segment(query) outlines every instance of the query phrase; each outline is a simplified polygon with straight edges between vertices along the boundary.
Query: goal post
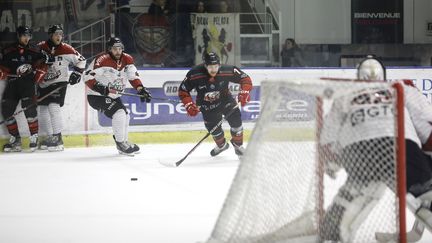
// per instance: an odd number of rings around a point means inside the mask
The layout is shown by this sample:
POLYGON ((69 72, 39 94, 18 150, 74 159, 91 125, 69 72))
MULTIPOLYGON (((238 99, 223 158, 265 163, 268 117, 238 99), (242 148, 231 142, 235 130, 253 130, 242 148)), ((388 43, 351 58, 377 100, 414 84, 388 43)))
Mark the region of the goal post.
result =
POLYGON ((405 213, 405 180, 404 106, 402 85, 383 82, 361 82, 350 80, 292 79, 288 80, 266 81, 261 84, 261 112, 253 131, 250 140, 233 181, 208 243, 324 242, 327 237, 342 237, 345 242, 378 242, 374 233, 399 233, 398 242, 406 242, 405 213), (384 139, 375 139, 373 130, 389 135, 384 139), (350 106, 354 101, 361 105, 361 109, 350 110, 350 106), (337 121, 347 122, 356 129, 341 126, 337 121), (366 124, 373 125, 370 131, 366 130, 366 124), (345 210, 337 210, 341 205, 346 206, 345 210), (333 177, 337 170, 337 177, 333 177))

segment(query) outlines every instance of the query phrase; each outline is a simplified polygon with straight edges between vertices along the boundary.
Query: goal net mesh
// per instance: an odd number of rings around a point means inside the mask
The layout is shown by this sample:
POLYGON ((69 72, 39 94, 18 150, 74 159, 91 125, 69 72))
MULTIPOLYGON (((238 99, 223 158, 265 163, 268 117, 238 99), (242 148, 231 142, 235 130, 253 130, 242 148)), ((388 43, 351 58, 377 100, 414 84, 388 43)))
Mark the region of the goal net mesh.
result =
POLYGON ((399 225, 398 204, 396 176, 396 111, 395 107, 396 95, 391 85, 383 82, 353 82, 330 80, 289 80, 275 82, 269 81, 261 84, 261 112, 223 207, 208 243, 233 242, 263 243, 276 242, 324 242, 328 240, 351 242, 377 242, 375 232, 398 233, 399 225), (374 139, 374 131, 381 131, 385 134, 390 134, 386 139, 374 139), (353 111, 348 108, 356 101, 362 108, 353 111), (347 129, 338 123, 348 122, 356 129, 347 129), (375 126, 369 132, 366 124, 375 126), (353 147, 351 141, 358 142, 353 147))

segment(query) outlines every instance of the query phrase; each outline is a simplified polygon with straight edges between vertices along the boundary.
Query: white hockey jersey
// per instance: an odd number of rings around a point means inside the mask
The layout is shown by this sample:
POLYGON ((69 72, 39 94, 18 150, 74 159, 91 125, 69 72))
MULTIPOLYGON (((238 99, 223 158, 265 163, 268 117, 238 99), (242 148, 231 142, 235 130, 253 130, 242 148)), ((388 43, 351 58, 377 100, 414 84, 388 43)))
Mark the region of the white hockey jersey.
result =
POLYGON ((37 45, 44 51, 53 55, 55 60, 53 64, 48 66, 48 71, 44 78, 44 81, 39 84, 40 87, 44 88, 54 83, 63 82, 68 82, 69 76, 68 72, 69 70, 69 66, 72 65, 80 70, 84 70, 86 66, 86 59, 78 52, 71 46, 65 43, 62 43, 55 47, 50 48, 48 41, 42 41, 37 45))
POLYGON ((413 122, 416 131, 419 138, 424 149, 428 151, 432 151, 430 148, 432 144, 432 140, 431 136, 432 130, 432 104, 430 104, 425 96, 409 81, 405 81, 404 91, 405 101, 405 107, 407 108, 409 117, 410 117, 413 122))
MULTIPOLYGON (((116 60, 111 57, 109 53, 105 53, 95 58, 91 63, 85 73, 86 73, 85 80, 88 86, 92 88, 95 83, 98 82, 106 86, 110 85, 112 87, 119 90, 123 90, 126 86, 128 81, 135 89, 139 86, 142 86, 137 69, 134 63, 133 57, 125 53, 123 53, 120 59, 116 60)), ((101 94, 89 88, 87 95, 97 95, 101 96, 101 94)), ((117 98, 121 96, 121 95, 117 93, 109 94, 110 98, 117 98)))
MULTIPOLYGON (((321 145, 330 144, 337 144, 337 147, 344 147, 351 144, 366 140, 384 137, 395 137, 395 124, 393 99, 388 99, 392 97, 391 89, 375 88, 370 88, 365 90, 360 90, 341 97, 335 100, 330 111, 324 120, 320 141, 321 145)), ((421 147, 421 144, 410 116, 408 110, 405 105, 405 138, 413 141, 421 147)))

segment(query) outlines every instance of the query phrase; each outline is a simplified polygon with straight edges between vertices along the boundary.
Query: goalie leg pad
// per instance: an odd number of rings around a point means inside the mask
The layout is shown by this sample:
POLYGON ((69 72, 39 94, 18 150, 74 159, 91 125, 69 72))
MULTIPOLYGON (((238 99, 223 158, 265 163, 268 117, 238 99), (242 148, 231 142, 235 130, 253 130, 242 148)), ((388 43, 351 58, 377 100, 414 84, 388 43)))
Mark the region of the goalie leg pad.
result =
POLYGON ((320 233, 322 240, 326 240, 348 242, 352 242, 356 232, 378 202, 381 197, 384 193, 386 187, 384 183, 376 182, 371 182, 366 186, 359 188, 359 184, 355 186, 351 183, 347 182, 343 187, 342 186, 334 199, 329 211, 325 214, 323 227, 320 229, 320 233))

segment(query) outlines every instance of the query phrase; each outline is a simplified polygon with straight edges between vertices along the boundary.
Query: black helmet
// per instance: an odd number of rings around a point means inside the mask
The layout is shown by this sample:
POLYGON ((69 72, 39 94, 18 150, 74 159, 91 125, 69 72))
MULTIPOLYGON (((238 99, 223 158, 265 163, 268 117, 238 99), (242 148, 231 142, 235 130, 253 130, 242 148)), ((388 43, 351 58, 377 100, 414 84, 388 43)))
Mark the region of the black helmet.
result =
POLYGON ((204 61, 205 65, 211 65, 220 64, 220 60, 217 54, 213 52, 209 52, 204 55, 204 61))
POLYGON ((17 36, 19 37, 23 35, 29 35, 31 38, 32 34, 32 29, 30 27, 26 26, 19 26, 16 30, 17 36))
POLYGON ((111 37, 108 42, 107 45, 108 52, 112 47, 121 47, 124 51, 124 46, 121 40, 117 37, 111 37))
POLYGON ((50 26, 48 30, 48 34, 50 35, 58 31, 62 31, 63 33, 63 29, 64 30, 62 25, 60 24, 55 24, 51 26, 50 26))

